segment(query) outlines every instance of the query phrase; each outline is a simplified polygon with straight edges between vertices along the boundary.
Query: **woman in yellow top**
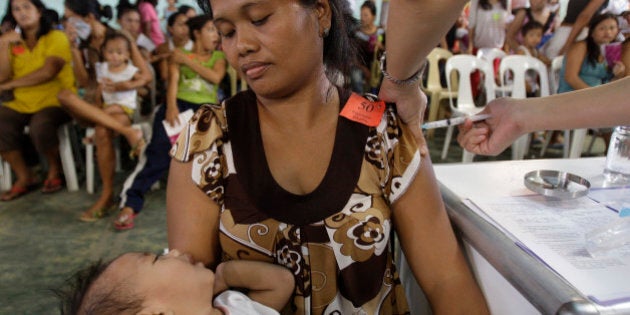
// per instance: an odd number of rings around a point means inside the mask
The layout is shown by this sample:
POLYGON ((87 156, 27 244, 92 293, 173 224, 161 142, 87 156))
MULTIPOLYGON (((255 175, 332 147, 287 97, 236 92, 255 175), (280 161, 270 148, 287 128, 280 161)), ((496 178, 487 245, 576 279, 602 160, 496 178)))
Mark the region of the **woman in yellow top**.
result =
POLYGON ((17 178, 11 189, 0 196, 0 200, 5 201, 12 200, 26 193, 33 188, 35 179, 21 152, 25 126, 29 126, 29 134, 37 151, 46 157, 48 169, 42 192, 47 193, 61 189, 60 167, 57 132, 58 127, 70 119, 57 100, 57 93, 63 89, 74 89, 74 77, 71 67, 71 57, 69 41, 63 32, 52 30, 52 23, 48 23, 44 14, 45 7, 40 0, 10 0, 7 11, 10 17, 19 27, 18 31, 11 31, 0 37, 0 64, 6 65, 0 68, 0 92, 13 91, 13 100, 5 102, 0 107, 0 154, 11 166, 17 178))

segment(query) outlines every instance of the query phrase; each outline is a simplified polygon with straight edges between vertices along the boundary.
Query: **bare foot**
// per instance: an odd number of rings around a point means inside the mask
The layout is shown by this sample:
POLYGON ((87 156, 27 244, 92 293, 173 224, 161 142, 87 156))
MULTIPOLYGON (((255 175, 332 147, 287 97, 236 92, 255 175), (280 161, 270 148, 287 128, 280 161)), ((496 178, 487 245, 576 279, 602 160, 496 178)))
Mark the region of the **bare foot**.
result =
POLYGON ((93 222, 98 220, 108 215, 114 203, 110 198, 101 198, 95 202, 90 208, 81 214, 79 220, 86 222, 93 222))

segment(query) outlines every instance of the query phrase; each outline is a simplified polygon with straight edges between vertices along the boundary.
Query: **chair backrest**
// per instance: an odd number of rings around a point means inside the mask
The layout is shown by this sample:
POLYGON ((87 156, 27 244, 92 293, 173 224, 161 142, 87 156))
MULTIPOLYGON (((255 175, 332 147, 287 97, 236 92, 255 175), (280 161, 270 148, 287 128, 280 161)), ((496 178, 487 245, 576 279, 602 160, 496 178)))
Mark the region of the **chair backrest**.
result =
POLYGON ((507 54, 503 50, 496 48, 480 48, 477 52, 476 56, 492 63, 494 63, 496 59, 500 59, 504 58, 507 54))
POLYGON ((556 56, 552 61, 551 65, 550 82, 551 90, 551 94, 556 94, 559 86, 560 78, 560 72, 564 58, 564 57, 565 56, 561 55, 560 56, 556 56))
POLYGON ((502 84, 505 85, 505 75, 507 71, 511 71, 513 74, 513 85, 511 97, 516 98, 526 98, 526 73, 529 69, 537 72, 540 80, 540 96, 549 96, 549 87, 548 72, 547 68, 543 62, 534 57, 522 55, 511 55, 503 58, 500 65, 500 76, 502 84))
POLYGON ((478 70, 484 73, 484 81, 487 103, 495 98, 493 68, 491 63, 485 60, 472 55, 455 55, 447 60, 445 70, 447 82, 448 90, 453 91, 454 87, 453 87, 451 75, 452 71, 457 71, 459 75, 459 85, 457 93, 457 105, 453 104, 453 99, 449 97, 451 108, 471 108, 475 107, 472 90, 470 76, 474 71, 478 70))
POLYGON ((441 77, 439 63, 443 60, 447 60, 453 56, 451 52, 445 49, 441 48, 434 48, 427 57, 428 63, 428 67, 427 82, 424 88, 428 90, 439 90, 443 89, 440 78, 441 77))
POLYGON ((229 75, 230 81, 230 96, 232 96, 241 91, 246 90, 247 90, 247 84, 245 80, 241 78, 240 81, 240 87, 238 86, 239 80, 238 74, 235 68, 228 64, 227 73, 229 75))

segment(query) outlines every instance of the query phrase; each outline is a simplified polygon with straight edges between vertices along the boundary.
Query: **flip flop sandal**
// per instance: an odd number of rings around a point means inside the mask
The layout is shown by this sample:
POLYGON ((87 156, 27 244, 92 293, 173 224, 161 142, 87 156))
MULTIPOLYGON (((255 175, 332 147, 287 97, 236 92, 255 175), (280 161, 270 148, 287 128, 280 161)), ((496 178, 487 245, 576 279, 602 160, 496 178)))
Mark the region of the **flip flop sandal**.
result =
POLYGON ((45 194, 57 192, 63 188, 63 180, 60 178, 55 178, 53 179, 46 179, 43 184, 43 189, 42 187, 41 192, 45 194))
POLYGON ((2 194, 1 198, 0 196, 0 201, 9 201, 14 200, 26 194, 32 190, 27 189, 29 187, 25 187, 14 185, 10 190, 2 194))
POLYGON ((137 215, 137 213, 132 213, 134 214, 127 214, 119 215, 119 216, 114 222, 114 228, 119 231, 123 231, 128 230, 134 228, 135 225, 134 220, 137 215))
POLYGON ((82 214, 79 218, 80 221, 87 222, 94 222, 99 220, 103 218, 109 214, 114 204, 113 203, 99 209, 96 211, 91 213, 91 215, 85 215, 85 213, 82 214))

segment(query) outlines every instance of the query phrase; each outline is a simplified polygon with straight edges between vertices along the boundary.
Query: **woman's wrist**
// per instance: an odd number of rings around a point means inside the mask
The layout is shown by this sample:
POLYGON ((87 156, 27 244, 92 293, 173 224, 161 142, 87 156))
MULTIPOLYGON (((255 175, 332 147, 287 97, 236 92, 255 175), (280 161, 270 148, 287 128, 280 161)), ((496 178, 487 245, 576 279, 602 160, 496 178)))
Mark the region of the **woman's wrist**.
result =
POLYGON ((383 53, 380 59, 380 68, 382 75, 383 73, 384 78, 396 85, 403 86, 410 86, 416 84, 421 78, 427 63, 425 60, 417 71, 408 78, 402 79, 396 78, 386 71, 386 52, 383 53))

